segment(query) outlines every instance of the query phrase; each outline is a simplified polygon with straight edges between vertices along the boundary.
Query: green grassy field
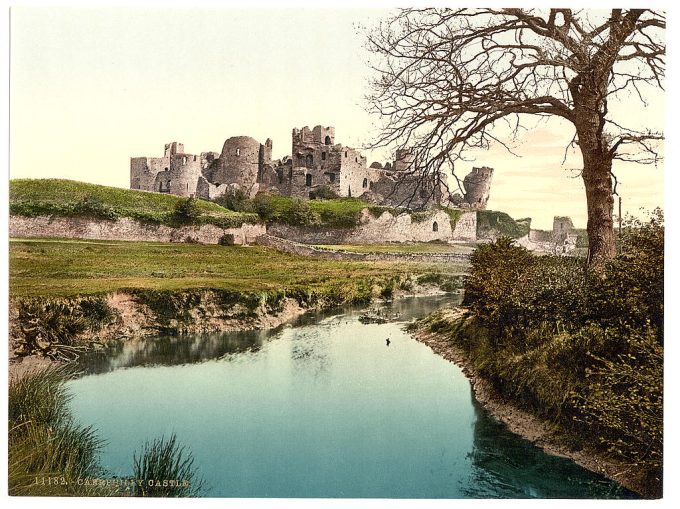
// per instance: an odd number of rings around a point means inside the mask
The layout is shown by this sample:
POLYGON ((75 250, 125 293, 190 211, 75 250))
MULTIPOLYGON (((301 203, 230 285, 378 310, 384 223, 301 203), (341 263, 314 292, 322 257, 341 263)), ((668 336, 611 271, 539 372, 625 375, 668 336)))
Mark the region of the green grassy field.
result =
POLYGON ((342 251, 364 253, 413 253, 436 254, 442 253, 447 254, 463 254, 470 255, 477 245, 470 243, 453 244, 433 243, 394 243, 388 244, 344 245, 317 245, 316 247, 324 249, 342 251))
POLYGON ((129 289, 178 290, 205 288, 224 289, 244 292, 306 287, 319 288, 358 278, 382 278, 407 274, 425 274, 460 275, 466 271, 464 264, 404 262, 345 262, 298 257, 259 246, 219 246, 213 245, 35 239, 11 239, 10 244, 10 297, 94 295, 129 289))
MULTIPOLYGON (((15 179, 10 181, 9 195, 10 199, 10 213, 30 217, 39 215, 80 216, 89 216, 110 218, 127 217, 165 224, 172 224, 175 207, 186 199, 174 195, 146 192, 59 179, 15 179)), ((245 222, 253 223, 259 220, 257 214, 234 212, 210 201, 194 200, 200 215, 196 222, 201 223, 211 223, 226 226, 237 226, 245 222)))

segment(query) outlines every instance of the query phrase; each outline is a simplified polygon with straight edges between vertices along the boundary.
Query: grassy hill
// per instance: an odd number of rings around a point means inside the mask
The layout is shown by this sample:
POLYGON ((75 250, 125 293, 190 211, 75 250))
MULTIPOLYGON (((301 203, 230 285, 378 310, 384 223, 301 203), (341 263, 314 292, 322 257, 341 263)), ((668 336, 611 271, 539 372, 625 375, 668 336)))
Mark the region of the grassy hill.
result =
MULTIPOLYGON (((104 219, 115 219, 119 217, 127 217, 143 221, 163 224, 174 225, 176 221, 174 216, 175 208, 187 199, 172 195, 132 190, 61 179, 17 179, 9 181, 10 214, 32 217, 43 215, 94 217, 104 219)), ((224 227, 240 226, 243 222, 252 223, 259 221, 257 214, 232 211, 212 202, 201 200, 195 200, 198 215, 193 222, 197 224, 214 224, 224 227)))
MULTIPOLYGON (((432 216, 433 210, 414 211, 409 209, 378 205, 356 198, 347 197, 343 198, 305 200, 279 195, 258 195, 252 203, 246 205, 257 211, 265 220, 285 223, 295 226, 311 226, 318 227, 351 228, 356 226, 360 223, 361 211, 366 208, 371 215, 377 218, 385 212, 389 212, 394 217, 407 212, 415 223, 429 220, 432 216)), ((451 209, 437 206, 437 210, 444 210, 449 216, 453 229, 462 213, 460 209, 451 209)))

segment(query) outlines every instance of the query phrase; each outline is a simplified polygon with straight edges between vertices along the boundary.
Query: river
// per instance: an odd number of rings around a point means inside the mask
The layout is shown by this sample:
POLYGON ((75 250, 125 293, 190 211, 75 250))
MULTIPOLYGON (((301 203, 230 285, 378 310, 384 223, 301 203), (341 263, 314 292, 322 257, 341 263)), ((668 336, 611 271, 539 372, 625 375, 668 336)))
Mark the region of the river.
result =
POLYGON ((385 308, 392 321, 380 324, 361 324, 359 307, 306 315, 292 323, 273 330, 156 338, 126 342, 89 357, 81 364, 86 374, 68 383, 73 396, 70 406, 78 422, 95 427, 106 441, 100 462, 112 475, 131 476, 133 452, 141 450, 145 441, 174 433, 192 452, 200 475, 206 482, 205 497, 492 498, 628 498, 633 494, 565 459, 551 456, 509 431, 478 405, 472 394, 470 383, 457 366, 444 360, 403 330, 405 323, 453 300, 448 296, 402 299, 385 308))

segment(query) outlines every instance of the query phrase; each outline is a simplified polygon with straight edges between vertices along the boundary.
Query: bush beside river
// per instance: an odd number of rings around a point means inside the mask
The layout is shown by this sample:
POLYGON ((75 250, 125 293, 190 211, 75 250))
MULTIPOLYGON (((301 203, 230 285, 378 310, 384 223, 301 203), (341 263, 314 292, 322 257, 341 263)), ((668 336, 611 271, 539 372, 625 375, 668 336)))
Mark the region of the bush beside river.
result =
POLYGON ((475 375, 487 382, 498 397, 542 419, 546 424, 557 427, 564 443, 573 451, 586 449, 618 465, 620 482, 650 498, 662 496, 663 410, 663 284, 664 230, 663 213, 657 209, 649 222, 629 221, 620 242, 620 252, 600 274, 589 271, 581 258, 535 256, 506 238, 480 247, 472 254, 470 275, 465 279, 465 312, 462 316, 445 310, 435 313, 420 323, 421 328, 445 338, 461 351, 475 375))

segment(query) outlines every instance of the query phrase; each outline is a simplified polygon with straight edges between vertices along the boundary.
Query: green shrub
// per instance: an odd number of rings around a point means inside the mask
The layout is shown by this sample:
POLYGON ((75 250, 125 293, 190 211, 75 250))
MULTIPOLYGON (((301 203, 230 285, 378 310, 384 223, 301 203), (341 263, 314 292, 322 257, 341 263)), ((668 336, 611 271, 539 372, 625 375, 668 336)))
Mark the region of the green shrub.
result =
POLYGON ((313 199, 327 200, 339 198, 338 194, 334 191, 328 186, 320 186, 311 193, 310 194, 310 198, 313 199))
POLYGON ((598 435, 603 437, 603 444, 612 455, 648 472, 646 482, 660 492, 662 484, 661 474, 663 466, 663 347, 656 341, 656 336, 651 330, 646 334, 632 330, 629 335, 627 353, 616 356, 595 356, 593 366, 587 369, 585 389, 572 393, 573 402, 580 411, 579 417, 585 429, 596 430, 598 435))
POLYGON ((194 223, 201 216, 201 212, 194 198, 190 197, 178 202, 175 206, 173 214, 173 218, 177 223, 186 224, 194 223))
POLYGON ((529 233, 529 222, 526 221, 518 222, 512 219, 507 213, 488 210, 477 210, 477 235, 479 238, 502 237, 519 238, 529 233))
POLYGON ((238 212, 255 212, 253 202, 245 192, 239 188, 226 190, 225 194, 213 200, 216 203, 230 210, 238 212))
POLYGON ((291 206, 285 212, 284 218, 288 224, 299 226, 310 226, 320 224, 320 218, 318 213, 312 210, 308 202, 299 198, 294 200, 291 206))
POLYGON ((275 210, 273 200, 271 194, 267 193, 258 193, 255 197, 253 201, 253 206, 254 210, 258 215, 262 219, 266 221, 271 219, 273 215, 275 210))
POLYGON ((621 241, 621 253, 608 263, 602 273, 589 272, 583 260, 571 257, 535 256, 506 237, 478 247, 471 256, 471 270, 465 281, 464 303, 469 312, 468 318, 453 317, 442 312, 423 323, 432 330, 447 334, 462 347, 476 370, 493 385, 499 394, 558 424, 577 446, 595 446, 619 461, 643 472, 647 479, 643 491, 657 497, 660 492, 662 461, 664 221, 662 211, 656 210, 648 222, 629 220, 621 241))

